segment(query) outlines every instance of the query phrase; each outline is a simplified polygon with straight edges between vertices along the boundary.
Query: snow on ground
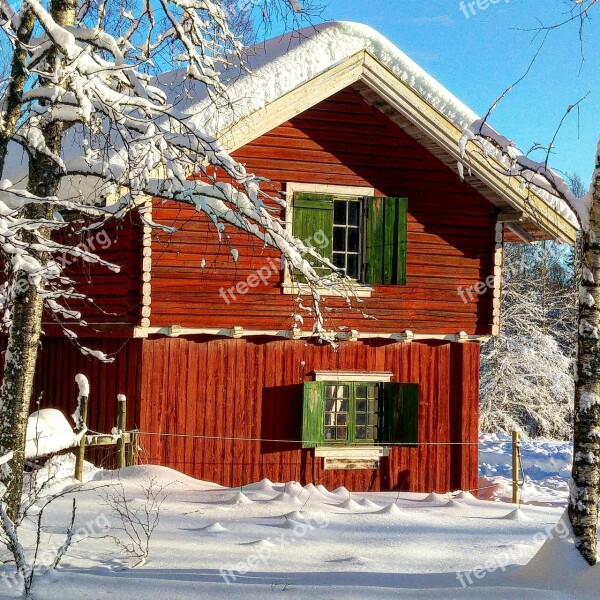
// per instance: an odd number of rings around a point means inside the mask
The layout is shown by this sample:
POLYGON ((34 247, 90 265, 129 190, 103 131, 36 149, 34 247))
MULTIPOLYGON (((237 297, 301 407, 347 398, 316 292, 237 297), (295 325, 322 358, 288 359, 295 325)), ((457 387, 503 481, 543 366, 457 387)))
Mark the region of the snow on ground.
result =
MULTIPOLYGON (((519 595, 532 600, 560 600, 597 597, 600 573, 584 568, 570 541, 568 527, 554 529, 564 511, 564 496, 555 481, 563 481, 566 444, 538 444, 525 463, 530 476, 541 475, 537 488, 526 489, 532 500, 520 509, 500 500, 497 489, 492 501, 479 500, 469 494, 440 495, 381 493, 350 493, 344 488, 333 490, 297 483, 277 484, 266 480, 234 490, 189 478, 167 468, 150 466, 131 467, 121 471, 118 480, 115 472, 87 470, 87 482, 80 488, 69 477, 60 483, 67 494, 48 509, 44 519, 43 548, 57 548, 62 543, 73 496, 77 497, 76 542, 56 571, 38 580, 35 597, 46 600, 155 598, 240 600, 260 598, 347 600, 411 599, 444 600, 460 599, 499 600, 519 595), (107 535, 122 535, 117 517, 102 497, 122 488, 131 507, 143 510, 146 505, 144 488, 153 479, 153 490, 166 485, 159 525, 152 538, 148 562, 132 570, 134 560, 122 554, 107 535), (574 577, 564 576, 562 562, 582 571, 574 577), (529 561, 543 545, 543 560, 529 561), (543 505, 536 504, 535 490, 542 492, 543 505)), ((483 437, 482 473, 490 483, 502 483, 508 474, 505 464, 510 464, 510 448, 500 437, 483 437)), ((0 572, 0 598, 19 597, 7 565, 0 572)), ((33 539, 35 526, 28 520, 21 535, 33 539)))
MULTIPOLYGON (((546 440, 521 440, 522 463, 525 474, 525 481, 522 491, 522 500, 527 503, 565 506, 568 493, 568 488, 572 459, 572 443, 546 440)), ((510 436, 502 434, 481 434, 480 439, 480 484, 483 488, 479 494, 480 498, 510 501, 512 497, 512 465, 510 436)))

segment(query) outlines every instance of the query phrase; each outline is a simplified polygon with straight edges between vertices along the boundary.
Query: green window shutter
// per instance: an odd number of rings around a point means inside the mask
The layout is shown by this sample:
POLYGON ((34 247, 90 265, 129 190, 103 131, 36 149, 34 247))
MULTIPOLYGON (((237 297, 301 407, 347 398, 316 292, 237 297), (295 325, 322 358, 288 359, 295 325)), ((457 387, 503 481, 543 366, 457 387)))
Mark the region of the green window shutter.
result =
POLYGON ((382 442, 387 443, 414 445, 418 444, 419 404, 419 384, 384 383, 383 387, 384 393, 384 421, 382 442))
MULTIPOLYGON (((299 193, 294 196, 293 209, 293 235, 309 245, 317 232, 323 232, 328 245, 314 248, 325 258, 331 260, 333 256, 332 248, 334 207, 333 196, 318 194, 299 193)), ((326 274, 327 269, 317 267, 316 272, 320 275, 326 274)), ((313 258, 308 258, 309 263, 314 264, 313 258)))
POLYGON ((312 382, 304 382, 303 403, 302 448, 313 448, 324 442, 324 410, 325 382, 312 382))
POLYGON ((366 283, 371 284, 394 285, 406 285, 407 223, 407 212, 408 202, 407 198, 380 198, 370 197, 368 201, 368 206, 366 236, 366 283))

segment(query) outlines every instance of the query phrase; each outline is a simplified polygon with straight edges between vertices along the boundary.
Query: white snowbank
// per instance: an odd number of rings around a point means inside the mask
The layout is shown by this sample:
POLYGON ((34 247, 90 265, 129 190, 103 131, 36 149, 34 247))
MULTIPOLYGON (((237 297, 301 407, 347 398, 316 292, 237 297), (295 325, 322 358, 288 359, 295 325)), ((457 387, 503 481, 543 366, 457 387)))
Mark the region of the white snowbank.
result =
POLYGON ((62 412, 56 409, 42 409, 31 414, 28 419, 26 443, 25 455, 27 459, 31 459, 48 455, 69 448, 75 447, 78 443, 78 439, 71 426, 62 412))
POLYGON ((516 584, 567 592, 578 599, 597 598, 600 587, 600 565, 591 568, 581 556, 575 547, 572 531, 565 511, 564 515, 550 533, 547 539, 541 548, 528 564, 515 573, 512 578, 516 584))

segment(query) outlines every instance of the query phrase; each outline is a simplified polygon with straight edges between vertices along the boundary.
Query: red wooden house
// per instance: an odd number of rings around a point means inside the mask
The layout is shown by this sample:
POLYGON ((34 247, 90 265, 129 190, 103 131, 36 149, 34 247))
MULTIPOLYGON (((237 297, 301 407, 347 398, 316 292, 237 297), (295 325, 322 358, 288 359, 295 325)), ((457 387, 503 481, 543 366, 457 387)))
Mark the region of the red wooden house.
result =
MULTIPOLYGON (((49 325, 40 356, 37 383, 42 405, 61 406, 71 414, 75 373, 84 371, 91 379, 90 428, 104 432, 113 426, 116 393, 127 394, 129 425, 140 428, 144 460, 233 487, 267 477, 275 481, 295 480, 359 490, 445 491, 477 488, 479 343, 498 330, 503 238, 575 240, 576 223, 566 209, 523 189, 476 153, 467 153, 468 176, 462 181, 457 171, 460 133, 476 116, 389 42, 365 26, 334 23, 266 43, 255 52, 253 72, 232 86, 236 112, 222 121, 206 119, 234 156, 250 170, 269 179, 264 188, 289 200, 281 217, 296 236, 314 239, 323 253, 353 276, 361 311, 347 307, 342 297, 323 297, 328 328, 337 333, 337 348, 312 338, 309 316, 303 326, 296 317, 306 289, 280 266, 279 256, 247 234, 230 230, 220 243, 208 218, 176 203, 152 202, 152 220, 178 228, 172 235, 142 227, 134 215, 105 236, 82 241, 124 267, 118 276, 95 267, 77 276, 96 304, 83 309, 91 326, 81 341, 115 356, 109 366, 84 356, 49 325)), ((190 95, 186 109, 202 114, 203 100, 190 95)))

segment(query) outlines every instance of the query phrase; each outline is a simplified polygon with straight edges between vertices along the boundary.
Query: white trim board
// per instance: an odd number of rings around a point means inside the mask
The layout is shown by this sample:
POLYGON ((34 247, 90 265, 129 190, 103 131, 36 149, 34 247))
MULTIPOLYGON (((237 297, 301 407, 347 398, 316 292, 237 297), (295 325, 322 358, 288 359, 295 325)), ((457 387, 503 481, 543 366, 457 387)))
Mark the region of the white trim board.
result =
POLYGON ((363 445, 365 446, 320 446, 315 448, 314 456, 318 458, 341 459, 370 460, 376 460, 381 457, 385 457, 389 456, 389 447, 381 446, 363 445))
POLYGON ((353 382, 382 383, 390 383, 394 373, 390 372, 349 371, 337 371, 315 370, 314 373, 314 381, 337 382, 353 382))
MULTIPOLYGON (((146 338, 152 335, 156 335, 168 337, 179 337, 205 335, 219 337, 241 338, 246 337, 265 337, 299 339, 317 339, 313 332, 296 329, 284 330, 247 330, 241 327, 227 328, 188 328, 174 325, 169 327, 135 327, 134 332, 134 338, 146 338)), ((453 342, 486 342, 491 335, 468 335, 461 332, 454 334, 412 334, 408 340, 405 333, 387 333, 353 332, 352 341, 358 341, 362 339, 387 339, 391 341, 410 343, 414 341, 422 341, 433 340, 453 342)), ((339 337, 340 341, 348 338, 348 332, 340 332, 339 337)))

